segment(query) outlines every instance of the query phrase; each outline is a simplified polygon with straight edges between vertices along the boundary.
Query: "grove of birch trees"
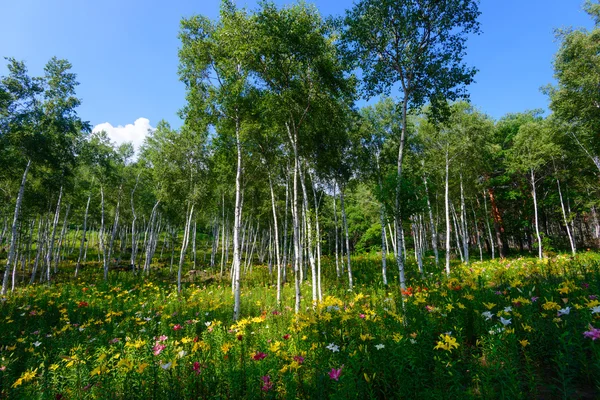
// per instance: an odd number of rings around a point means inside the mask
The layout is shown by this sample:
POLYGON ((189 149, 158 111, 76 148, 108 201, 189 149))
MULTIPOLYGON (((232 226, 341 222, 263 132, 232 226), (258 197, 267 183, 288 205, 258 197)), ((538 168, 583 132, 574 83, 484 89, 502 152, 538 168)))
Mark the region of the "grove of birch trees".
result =
POLYGON ((239 319, 243 305, 240 295, 246 274, 254 268, 267 268, 274 294, 280 302, 283 284, 294 286, 296 313, 303 307, 314 307, 328 293, 321 276, 334 276, 351 290, 357 283, 352 254, 381 252, 381 282, 359 282, 405 289, 406 276, 424 276, 432 265, 450 275, 452 259, 467 263, 528 253, 542 258, 556 252, 574 253, 600 247, 600 5, 588 1, 584 9, 596 23, 592 30, 574 29, 556 31, 560 46, 553 62, 556 82, 542 89, 549 99, 551 112, 524 110, 494 120, 468 100, 468 87, 476 77, 477 66, 465 63, 468 36, 480 33, 477 0, 424 1, 360 0, 341 18, 325 18, 311 4, 301 3, 280 7, 266 1, 253 10, 238 8, 231 0, 224 0, 217 20, 198 15, 182 19, 180 27, 179 77, 186 90, 186 105, 180 110, 181 126, 175 128, 164 120, 148 133, 141 151, 134 153, 132 144, 115 146, 105 132, 94 132, 78 112, 76 67, 65 60, 51 59, 40 76, 31 76, 24 62, 8 58, 8 69, 0 79, 0 259, 3 263, 2 296, 19 285, 51 283, 64 261, 72 259, 75 278, 81 268, 97 268, 99 280, 106 279, 113 268, 141 275, 167 273, 178 291, 196 275, 229 282, 235 299, 233 318, 239 319), (323 259, 335 260, 335 270, 324 270, 323 259))

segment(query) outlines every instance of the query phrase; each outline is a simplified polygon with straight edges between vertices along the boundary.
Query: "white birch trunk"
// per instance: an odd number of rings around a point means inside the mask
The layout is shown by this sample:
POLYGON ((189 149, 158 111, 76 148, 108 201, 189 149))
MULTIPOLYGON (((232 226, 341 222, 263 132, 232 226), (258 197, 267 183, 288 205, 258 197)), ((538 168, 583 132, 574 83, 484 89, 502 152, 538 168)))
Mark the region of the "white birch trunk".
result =
POLYGON ((449 205, 449 152, 448 147, 446 147, 445 160, 445 208, 446 230, 446 244, 445 265, 446 275, 449 276, 450 274, 450 266, 451 234, 450 208, 449 205))
POLYGON ((242 157, 240 123, 239 118, 236 114, 235 124, 236 138, 237 162, 235 188, 236 193, 235 197, 233 239, 233 275, 234 301, 233 320, 238 320, 240 315, 241 307, 240 299, 241 293, 240 279, 241 259, 239 238, 242 212, 242 195, 241 191, 242 167, 242 157))
POLYGON ((300 178, 303 195, 303 202, 304 216, 306 227, 307 249, 308 256, 311 270, 312 290, 312 297, 313 307, 316 307, 318 300, 318 292, 316 264, 314 255, 313 248, 312 225, 308 207, 308 199, 305 182, 304 175, 300 167, 300 178))
POLYGON ((557 183, 559 196, 561 205, 561 208, 565 225, 566 230, 568 235, 568 237, 572 252, 572 256, 576 254, 576 249, 573 237, 572 233, 571 235, 571 230, 569 226, 569 221, 568 221, 564 203, 560 184, 560 182, 557 178, 557 183))
POLYGON ((466 265, 469 265, 469 244, 468 225, 464 194, 462 174, 461 172, 460 177, 460 185, 461 207, 461 213, 462 237, 464 260, 466 265))
POLYGON ((538 216, 537 197, 536 193, 535 174, 533 168, 530 171, 530 176, 532 187, 532 194, 534 205, 534 218, 536 234, 537 239, 538 243, 538 254, 540 261, 543 257, 542 243, 540 234, 539 229, 538 216))
POLYGON ((105 259, 104 268, 104 281, 108 280, 108 274, 110 262, 112 255, 113 248, 116 235, 118 227, 119 216, 120 206, 120 200, 118 200, 115 211, 114 223, 113 228, 111 233, 111 237, 107 251, 107 255, 105 259))
POLYGON ((276 299, 278 307, 281 303, 281 288, 282 276, 280 255, 279 244, 279 239, 278 224, 276 208, 276 202, 271 175, 269 172, 269 180, 272 208, 274 225, 275 245, 275 251, 277 267, 277 278, 276 299))
POLYGON ((429 194, 426 176, 423 176, 423 180, 424 184, 427 203, 429 217, 431 230, 431 236, 432 246, 434 253, 436 266, 439 265, 439 261, 438 242, 437 234, 434 222, 432 209, 429 194))
POLYGON ((184 261, 189 239, 189 235, 191 223, 192 218, 194 209, 193 203, 189 212, 189 218, 187 215, 186 222, 184 232, 183 242, 182 243, 179 262, 177 280, 177 290, 179 294, 181 291, 181 282, 182 270, 184 261))
POLYGON ((338 244, 339 240, 338 229, 338 223, 336 205, 336 186, 334 183, 333 202, 334 223, 335 235, 335 251, 336 269, 336 273, 338 278, 341 276, 339 258, 339 249, 338 244))
POLYGON ((49 284, 51 277, 50 279, 51 273, 51 260, 53 253, 56 230, 58 223, 60 211, 60 207, 62 198, 63 187, 61 186, 57 203, 56 211, 54 217, 52 232, 50 239, 50 244, 46 256, 46 280, 49 284))
POLYGON ((317 276, 317 286, 318 298, 319 302, 322 301, 321 271, 321 240, 320 236, 319 215, 319 200, 317 199, 317 195, 315 185, 315 179, 314 175, 311 175, 311 178, 313 193, 315 208, 315 226, 316 242, 317 276))
POLYGON ((343 226, 345 233, 346 251, 347 259, 347 269, 348 273, 349 289, 353 291, 353 279, 351 265, 350 255, 349 238, 349 234, 347 221, 344 203, 344 188, 340 186, 340 196, 341 206, 342 220, 343 226))

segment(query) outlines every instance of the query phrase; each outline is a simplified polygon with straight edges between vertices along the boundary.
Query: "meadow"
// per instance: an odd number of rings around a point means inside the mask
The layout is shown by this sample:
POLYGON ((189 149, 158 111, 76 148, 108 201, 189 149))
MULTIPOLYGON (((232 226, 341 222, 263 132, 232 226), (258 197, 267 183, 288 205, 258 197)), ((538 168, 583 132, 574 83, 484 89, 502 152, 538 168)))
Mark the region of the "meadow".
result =
POLYGON ((13 399, 250 399, 293 398, 510 399, 599 398, 600 389, 600 328, 600 254, 589 252, 573 257, 559 254, 546 259, 518 258, 453 265, 453 273, 449 279, 427 258, 425 278, 410 275, 410 287, 402 294, 396 282, 385 288, 380 282, 380 258, 367 255, 352 257, 356 288, 348 292, 345 277, 336 278, 333 260, 324 259, 324 298, 314 309, 310 301, 310 281, 303 282, 303 312, 294 314, 293 282, 285 284, 281 306, 275 302, 275 276, 270 276, 266 266, 255 266, 242 280, 242 320, 231 322, 233 300, 230 281, 206 274, 210 279, 187 280, 180 295, 168 269, 155 269, 147 276, 126 271, 112 271, 107 282, 102 281, 102 267, 89 262, 76 280, 72 278, 73 266, 67 261, 53 284, 19 287, 2 300, 0 307, 0 398, 13 399))

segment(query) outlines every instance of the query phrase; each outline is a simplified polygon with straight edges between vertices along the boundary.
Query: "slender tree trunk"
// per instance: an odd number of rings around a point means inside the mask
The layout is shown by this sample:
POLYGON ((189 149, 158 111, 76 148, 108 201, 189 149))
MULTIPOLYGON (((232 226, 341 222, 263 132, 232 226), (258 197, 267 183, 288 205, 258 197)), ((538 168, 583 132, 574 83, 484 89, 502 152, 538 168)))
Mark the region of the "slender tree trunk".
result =
POLYGON ((236 193, 235 197, 233 243, 233 267, 234 305, 233 320, 238 320, 240 315, 241 307, 240 297, 241 293, 240 277, 241 261, 240 247, 239 238, 242 214, 242 195, 241 191, 242 170, 242 156, 240 124, 239 118, 236 114, 235 125, 236 135, 237 165, 235 187, 236 193))
POLYGON ((491 250, 491 254, 492 260, 495 259, 495 247, 493 237, 489 220, 489 215, 487 205, 487 199, 486 194, 484 188, 483 195, 484 205, 485 215, 485 219, 487 227, 490 245, 491 250))
POLYGON ((390 223, 387 224, 389 233, 390 239, 392 245, 392 249, 395 256, 398 256, 396 244, 396 238, 393 231, 390 223))
POLYGON ((530 176, 532 187, 532 194, 534 205, 534 218, 536 233, 538 244, 538 254, 540 261, 543 257, 542 243, 540 234, 539 230, 538 215, 537 198, 536 191, 535 176, 534 171, 532 168, 530 171, 530 176))
POLYGON ((189 213, 189 218, 186 214, 186 222, 184 231, 184 235, 182 244, 181 249, 179 262, 177 280, 177 288, 179 294, 181 291, 181 282, 182 270, 184 261, 189 239, 189 235, 191 223, 192 218, 194 209, 194 205, 192 203, 189 213))
POLYGON ((104 271, 104 281, 108 280, 108 274, 110 262, 112 255, 113 248, 116 235, 118 227, 119 216, 120 206, 120 200, 118 200, 115 211, 114 223, 109 244, 107 251, 107 257, 105 258, 104 271))
POLYGON ((406 93, 406 88, 404 88, 405 95, 402 104, 402 123, 401 134, 399 142, 399 146, 397 162, 397 179, 395 201, 395 209, 396 215, 394 219, 397 245, 396 246, 398 252, 396 253, 396 260, 399 273, 399 280, 401 291, 406 291, 406 283, 404 267, 404 258, 398 253, 402 249, 403 245, 400 241, 402 236, 401 228, 402 226, 402 219, 400 206, 401 188, 403 165, 404 150, 407 122, 407 102, 408 96, 406 93))
POLYGON ((4 219, 2 232, 0 234, 0 246, 2 246, 5 236, 7 228, 8 222, 8 216, 5 216, 4 219))
POLYGON ((307 251, 311 270, 312 288, 312 297, 313 307, 316 307, 318 300, 318 290, 317 277, 316 264, 313 249, 312 225, 308 205, 308 197, 305 183, 304 174, 301 167, 300 170, 300 178, 303 195, 303 201, 304 217, 306 225, 307 251))
POLYGON ((286 189, 285 210, 284 219, 283 242, 283 256, 282 269, 283 267, 282 280, 284 284, 287 280, 287 268, 288 254, 287 249, 288 247, 287 243, 288 237, 288 217, 289 183, 289 167, 286 182, 285 191, 286 189))
POLYGON ((570 244, 573 256, 574 255, 576 254, 576 248, 573 237, 571 233, 571 230, 569 226, 569 221, 568 221, 564 203, 560 184, 560 182, 557 178, 557 183, 559 196, 561 205, 561 208, 566 229, 570 244))
POLYGON ((335 248, 336 270, 336 274, 339 279, 341 275, 339 259, 339 251, 338 244, 339 240, 338 233, 338 223, 336 205, 336 186, 334 183, 333 194, 333 207, 334 219, 335 241, 335 248))
POLYGON ((382 275, 383 283, 386 287, 388 283, 387 280, 387 267, 386 262, 387 256, 386 241, 387 241, 385 229, 385 207, 382 202, 380 205, 380 219, 381 225, 382 247, 382 275))
POLYGON ((134 187, 131 192, 130 200, 132 213, 132 218, 131 233, 132 231, 131 239, 132 243, 130 264, 133 272, 136 272, 136 268, 137 240, 136 224, 137 216, 135 212, 134 201, 134 194, 139 182, 140 173, 138 173, 134 187))
POLYGON ((196 245, 197 245, 196 239, 197 233, 197 222, 198 221, 194 220, 193 231, 193 240, 192 244, 193 258, 193 268, 195 271, 196 267, 197 249, 196 245))
POLYGON ((464 194, 462 174, 461 172, 460 177, 460 185, 461 207, 461 215, 462 233, 463 239, 462 238, 463 247, 464 259, 467 266, 469 263, 469 244, 468 225, 464 194))
POLYGON ((451 226, 450 217, 449 194, 449 150, 447 145, 445 155, 445 208, 446 230, 446 243, 445 264, 445 268, 447 276, 451 275, 450 274, 450 262, 451 240, 451 226))
POLYGON ((47 254, 46 255, 46 279, 48 283, 50 282, 51 270, 51 264, 54 247, 55 236, 59 218, 62 195, 63 190, 62 185, 59 192, 59 196, 58 198, 56 211, 54 217, 52 232, 50 239, 50 242, 47 254))
POLYGON ((99 243, 99 253, 102 252, 104 270, 106 269, 107 261, 106 254, 104 228, 105 217, 104 196, 103 187, 102 184, 100 189, 101 199, 101 225, 99 233, 98 231, 99 243))
POLYGON ((56 275, 60 257, 60 253, 63 245, 63 241, 67 230, 68 221, 68 217, 70 210, 70 204, 68 204, 66 210, 62 228, 58 243, 57 250, 55 254, 54 261, 54 272, 56 275))
POLYGON ((315 186, 315 179, 314 175, 311 175, 311 178, 313 193, 315 209, 315 227, 316 233, 317 272, 317 287, 318 297, 319 303, 322 299, 321 273, 321 242, 319 220, 319 204, 320 200, 317 199, 317 194, 315 186))
POLYGON ((464 255, 463 257, 461 242, 459 232, 461 228, 460 227, 458 223, 458 219, 456 213, 453 203, 451 203, 451 208, 453 219, 456 244, 456 249, 460 257, 462 263, 463 261, 464 263, 464 255))
POLYGON ((436 229, 434 222, 432 209, 429 194, 426 176, 424 174, 423 179, 427 203, 429 217, 431 230, 431 234, 432 246, 434 253, 436 266, 439 265, 438 239, 436 229))
POLYGON ((347 259, 347 265, 349 285, 349 289, 353 291, 353 279, 351 266, 350 255, 349 238, 349 234, 347 220, 344 203, 344 188, 340 186, 340 198, 341 204, 342 220, 343 226, 345 233, 346 251, 347 259))
POLYGON ((480 255, 480 261, 483 261, 483 251, 481 241, 479 226, 478 225, 476 213, 474 208, 473 203, 471 203, 474 220, 474 227, 476 234, 476 238, 479 251, 480 255))
POLYGON ((269 171, 269 180, 271 199, 272 203, 273 221, 275 240, 275 251, 277 266, 277 290, 276 299, 278 307, 281 303, 281 287, 282 275, 280 258, 279 241, 278 222, 277 217, 276 206, 276 202, 271 175, 269 171))
POLYGON ((144 272, 148 275, 150 271, 151 262, 154 254, 153 247, 153 242, 155 234, 156 227, 155 226, 155 222, 157 214, 157 208, 161 200, 157 200, 152 210, 150 218, 148 224, 147 228, 148 234, 148 238, 146 241, 146 252, 145 250, 146 255, 144 265, 144 272))
POLYGON ((285 123, 294 154, 294 171, 292 195, 292 205, 291 209, 293 222, 294 256, 295 294, 295 314, 299 313, 301 301, 300 275, 301 267, 301 252, 302 250, 300 244, 300 225, 298 211, 298 182, 299 160, 297 145, 297 136, 295 125, 293 134, 288 123, 285 123))
POLYGON ((32 269, 31 273, 31 277, 29 283, 30 285, 34 283, 37 270, 39 263, 40 256, 43 250, 44 235, 46 228, 41 215, 40 220, 38 224, 38 236, 36 248, 36 255, 32 269))

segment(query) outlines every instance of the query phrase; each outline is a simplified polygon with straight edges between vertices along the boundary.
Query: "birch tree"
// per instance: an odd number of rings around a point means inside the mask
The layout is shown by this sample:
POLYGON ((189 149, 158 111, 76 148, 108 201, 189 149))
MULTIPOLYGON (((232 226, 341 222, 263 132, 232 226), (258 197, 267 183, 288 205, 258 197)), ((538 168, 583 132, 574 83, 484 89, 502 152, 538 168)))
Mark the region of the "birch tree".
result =
MULTIPOLYGON (((389 92, 396 83, 399 87, 398 108, 401 112, 402 125, 398 135, 398 151, 396 167, 397 179, 395 202, 395 225, 397 248, 401 249, 401 187, 408 115, 409 109, 421 107, 429 99, 434 113, 443 108, 446 101, 452 101, 465 96, 464 86, 472 82, 476 70, 466 66, 463 61, 468 33, 479 34, 479 17, 478 1, 451 0, 442 2, 421 0, 384 1, 362 0, 346 13, 342 37, 343 45, 348 55, 363 72, 363 90, 368 97, 389 92)), ((401 291, 406 289, 403 257, 396 257, 401 291)))
POLYGON ((181 21, 180 39, 183 44, 179 52, 180 65, 179 74, 186 87, 187 104, 183 111, 186 120, 191 121, 209 116, 213 125, 217 127, 219 134, 233 134, 236 153, 236 168, 233 240, 233 282, 234 302, 233 319, 238 320, 241 310, 240 298, 241 288, 240 276, 241 262, 240 234, 243 204, 243 145, 245 124, 253 91, 248 79, 249 44, 254 42, 245 10, 238 10, 232 2, 223 0, 219 21, 214 22, 203 16, 194 16, 181 21))

